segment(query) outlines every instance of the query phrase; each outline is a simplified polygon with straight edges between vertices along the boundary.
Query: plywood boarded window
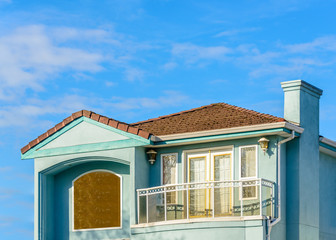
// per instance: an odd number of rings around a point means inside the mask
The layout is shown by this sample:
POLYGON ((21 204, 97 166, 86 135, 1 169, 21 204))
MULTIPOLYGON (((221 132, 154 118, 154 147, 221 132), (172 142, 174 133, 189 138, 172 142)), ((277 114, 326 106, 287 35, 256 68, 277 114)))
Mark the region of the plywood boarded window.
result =
POLYGON ((96 229, 103 228, 121 227, 121 180, 119 176, 110 172, 101 170, 99 171, 89 172, 76 179, 73 184, 73 198, 74 230, 96 229))

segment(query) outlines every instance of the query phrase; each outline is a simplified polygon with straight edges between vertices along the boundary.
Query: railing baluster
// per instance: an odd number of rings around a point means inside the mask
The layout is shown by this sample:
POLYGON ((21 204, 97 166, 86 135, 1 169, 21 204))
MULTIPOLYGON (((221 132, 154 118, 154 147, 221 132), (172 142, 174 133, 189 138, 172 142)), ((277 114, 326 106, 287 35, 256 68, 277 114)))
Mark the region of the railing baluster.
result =
POLYGON ((140 222, 140 200, 139 191, 137 191, 137 211, 138 217, 137 215, 138 225, 140 222))
POLYGON ((214 219, 215 215, 215 199, 214 188, 215 184, 213 182, 212 184, 212 216, 214 219))
POLYGON ((167 221, 167 191, 166 193, 167 189, 168 188, 164 187, 164 207, 165 221, 167 221))
POLYGON ((148 213, 149 212, 148 209, 148 191, 146 191, 146 216, 147 224, 149 222, 149 218, 148 213))
POLYGON ((186 207, 187 209, 186 208, 187 212, 187 219, 189 219, 189 185, 187 182, 186 195, 186 207))
POLYGON ((260 216, 262 216, 262 187, 261 182, 262 182, 260 178, 259 181, 259 196, 260 200, 259 198, 260 202, 260 216))
POLYGON ((240 209, 241 217, 243 217, 243 182, 240 182, 239 186, 240 184, 240 194, 241 198, 240 201, 241 199, 240 204, 240 209))

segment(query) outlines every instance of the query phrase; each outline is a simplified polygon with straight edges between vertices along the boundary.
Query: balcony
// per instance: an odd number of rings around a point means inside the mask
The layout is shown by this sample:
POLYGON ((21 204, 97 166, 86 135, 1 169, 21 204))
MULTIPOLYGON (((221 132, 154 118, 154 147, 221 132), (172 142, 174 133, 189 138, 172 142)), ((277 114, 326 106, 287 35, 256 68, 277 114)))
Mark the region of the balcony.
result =
POLYGON ((146 225, 184 222, 220 220, 230 220, 253 219, 265 217, 270 218, 274 218, 274 182, 259 178, 254 179, 225 181, 217 181, 194 183, 188 183, 172 185, 167 185, 137 190, 138 206, 138 224, 146 225))

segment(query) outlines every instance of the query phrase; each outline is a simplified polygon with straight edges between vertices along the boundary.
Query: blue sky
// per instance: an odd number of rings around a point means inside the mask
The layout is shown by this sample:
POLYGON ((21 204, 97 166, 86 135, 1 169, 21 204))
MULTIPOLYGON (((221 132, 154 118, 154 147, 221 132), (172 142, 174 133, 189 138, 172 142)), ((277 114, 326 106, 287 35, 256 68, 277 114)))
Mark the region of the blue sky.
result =
POLYGON ((282 1, 196 1, 142 0, 80 1, 38 1, 0 0, 0 239, 33 239, 33 161, 20 161, 20 148, 77 110, 86 109, 129 123, 216 102, 224 102, 283 117, 283 93, 279 82, 297 79, 303 79, 324 90, 321 100, 320 129, 321 134, 336 141, 335 121, 336 117, 336 56, 335 1, 286 0, 282 1))

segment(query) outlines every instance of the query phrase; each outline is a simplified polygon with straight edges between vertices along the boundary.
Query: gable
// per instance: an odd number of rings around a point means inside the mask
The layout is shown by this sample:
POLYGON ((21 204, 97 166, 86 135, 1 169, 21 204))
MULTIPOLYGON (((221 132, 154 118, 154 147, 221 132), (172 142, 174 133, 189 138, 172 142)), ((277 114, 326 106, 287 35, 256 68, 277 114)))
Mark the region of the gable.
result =
POLYGON ((28 144, 28 149, 22 152, 21 159, 29 159, 41 157, 45 157, 88 152, 102 151, 107 150, 127 148, 147 145, 151 143, 151 141, 140 136, 139 133, 143 136, 143 132, 129 133, 128 130, 132 131, 132 127, 125 130, 119 129, 119 125, 123 127, 120 123, 116 128, 101 122, 82 116, 70 122, 65 126, 46 137, 45 138, 42 134, 38 139, 42 138, 43 140, 31 143, 28 144))
POLYGON ((122 135, 93 124, 89 123, 85 121, 83 121, 64 133, 53 140, 39 149, 40 150, 56 148, 63 147, 74 146, 87 144, 107 142, 114 141, 130 139, 127 137, 122 135))
MULTIPOLYGON (((26 153, 35 151, 40 148, 44 146, 52 140, 53 140, 79 123, 83 121, 87 121, 102 127, 106 129, 114 129, 118 133, 122 133, 119 135, 132 136, 129 138, 141 140, 139 142, 147 142, 151 134, 138 128, 133 127, 128 124, 100 115, 90 111, 85 110, 81 110, 64 119, 64 120, 53 127, 32 141, 21 149, 22 155, 27 155, 26 153)), ((92 139, 88 139, 86 136, 85 141, 92 141, 92 139)), ((115 138, 112 136, 113 142, 115 138)), ((76 139, 76 141, 81 140, 82 139, 76 139)), ((58 140, 58 144, 62 143, 58 140)), ((111 138, 111 134, 110 136, 107 138, 111 138)), ((58 145, 56 144, 53 148, 58 145)))

